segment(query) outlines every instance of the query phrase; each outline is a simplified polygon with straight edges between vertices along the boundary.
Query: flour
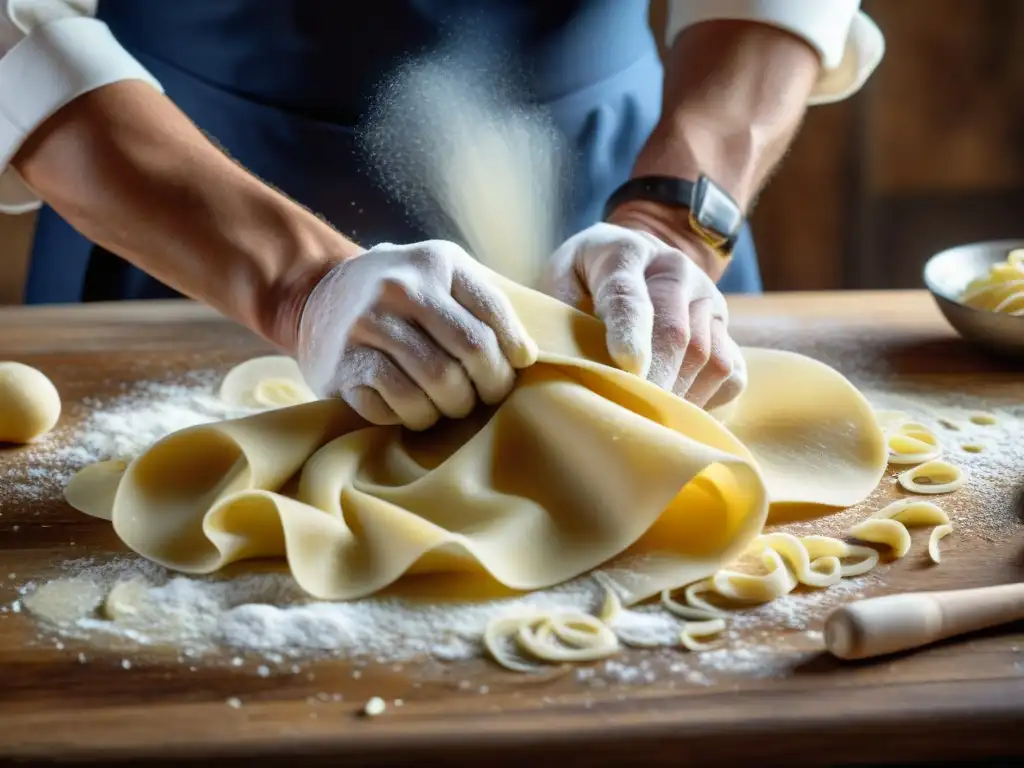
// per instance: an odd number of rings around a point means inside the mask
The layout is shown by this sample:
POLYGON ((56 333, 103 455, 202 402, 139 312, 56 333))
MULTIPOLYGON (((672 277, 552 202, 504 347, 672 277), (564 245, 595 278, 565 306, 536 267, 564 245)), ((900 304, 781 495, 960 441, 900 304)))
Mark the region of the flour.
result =
MULTIPOLYGON (((18 605, 44 621, 45 635, 117 648, 123 652, 161 646, 178 649, 181 662, 191 664, 206 657, 214 663, 228 653, 231 667, 242 667, 255 658, 255 674, 266 678, 276 669, 298 671, 297 661, 334 657, 381 664, 429 658, 449 663, 483 656, 482 635, 487 623, 496 616, 536 611, 596 612, 604 600, 603 587, 585 576, 558 587, 511 598, 482 601, 421 602, 408 597, 386 596, 345 603, 311 601, 286 573, 255 573, 230 579, 177 576, 147 561, 127 556, 104 562, 84 560, 66 562, 63 576, 40 584, 22 584, 18 605), (126 609, 122 603, 113 622, 107 617, 101 603, 114 585, 139 583, 142 597, 126 609)), ((793 654, 780 653, 771 641, 782 631, 804 631, 820 625, 831 608, 860 595, 879 578, 871 574, 822 590, 798 591, 775 602, 732 613, 724 649, 696 654, 680 651, 678 639, 684 623, 655 603, 622 610, 611 626, 625 646, 640 650, 640 658, 622 656, 577 671, 580 680, 592 685, 651 682, 665 677, 691 684, 709 685, 722 675, 780 676, 792 668, 793 654)))
MULTIPOLYGON (((227 652, 229 665, 250 668, 258 676, 299 671, 298 661, 328 657, 392 663, 428 657, 446 662, 480 658, 482 630, 493 616, 527 610, 597 611, 604 592, 591 578, 581 578, 560 587, 519 597, 483 602, 423 603, 409 598, 381 597, 350 603, 319 603, 308 599, 286 573, 251 573, 241 577, 200 579, 180 576, 133 556, 103 562, 84 560, 66 562, 58 579, 17 585, 17 597, 0 606, 0 619, 28 613, 41 623, 44 638, 60 650, 70 641, 86 642, 94 651, 72 650, 82 664, 96 660, 107 647, 123 654, 122 668, 131 669, 135 653, 158 647, 176 648, 182 663, 195 672, 198 663, 219 663, 227 652), (101 608, 113 585, 134 579, 145 579, 144 599, 137 614, 110 621, 101 608)), ((732 613, 721 649, 688 654, 677 647, 682 622, 655 604, 622 611, 612 626, 630 653, 575 671, 584 685, 641 684, 665 680, 670 684, 711 685, 724 678, 786 675, 822 649, 820 626, 829 612, 842 603, 875 593, 882 584, 888 566, 882 564, 870 573, 823 590, 802 589, 764 605, 732 613)), ((940 438, 946 456, 967 470, 970 480, 963 490, 935 499, 951 516, 956 527, 945 548, 953 555, 959 536, 1001 541, 1022 528, 1015 505, 1024 467, 1024 407, 1012 398, 980 399, 908 385, 884 390, 868 383, 860 385, 876 409, 901 410, 932 428, 940 438), (982 410, 995 416, 995 424, 977 423, 970 418, 982 410), (963 450, 962 445, 981 445, 979 454, 963 450)), ((90 403, 91 413, 76 427, 55 433, 26 452, 29 458, 0 477, 0 500, 41 498, 59 494, 69 475, 82 465, 108 458, 132 458, 166 434, 191 426, 247 414, 224 406, 214 394, 218 378, 207 371, 176 382, 146 383, 112 401, 90 403)), ((889 472, 880 489, 861 505, 823 518, 783 526, 792 533, 838 535, 891 498, 895 472, 889 472)))
POLYGON ((72 474, 83 466, 106 459, 133 459, 158 440, 181 429, 250 414, 250 410, 229 407, 220 400, 214 389, 221 379, 216 373, 205 371, 191 374, 178 381, 142 383, 131 391, 109 401, 90 399, 82 403, 88 414, 82 422, 69 428, 58 429, 39 443, 19 452, 19 462, 0 476, 0 502, 35 501, 58 497, 72 474))

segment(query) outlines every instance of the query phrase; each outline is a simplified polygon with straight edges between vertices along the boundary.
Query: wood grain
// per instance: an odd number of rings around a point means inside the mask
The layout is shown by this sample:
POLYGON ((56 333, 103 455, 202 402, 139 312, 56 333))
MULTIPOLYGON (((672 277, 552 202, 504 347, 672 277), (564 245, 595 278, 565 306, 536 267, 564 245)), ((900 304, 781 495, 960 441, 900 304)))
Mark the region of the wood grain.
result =
MULTIPOLYGON (((103 764, 120 759, 156 765, 277 764, 286 755, 309 765, 518 765, 531 759, 570 760, 587 765, 772 764, 798 765, 970 759, 1024 755, 1024 627, 1012 627, 869 663, 845 664, 805 649, 800 637, 779 633, 777 655, 789 674, 767 679, 726 675, 708 685, 688 684, 659 668, 652 683, 587 686, 571 675, 534 680, 500 672, 484 661, 364 666, 333 660, 304 664, 298 675, 285 670, 261 678, 252 663, 236 669, 224 657, 182 663, 174 650, 158 649, 132 655, 130 669, 122 668, 123 651, 67 641, 59 649, 26 614, 0 613, 0 761, 78 760, 103 764), (373 694, 392 702, 384 716, 371 720, 357 716, 362 704, 373 694), (231 696, 243 702, 238 709, 225 704, 231 696)), ((742 342, 806 351, 845 370, 891 386, 917 380, 994 399, 1021 398, 1024 371, 979 354, 953 336, 926 295, 916 293, 822 294, 735 299, 733 306, 735 332, 742 342)), ((82 398, 113 394, 132 382, 166 378, 190 369, 220 369, 268 349, 246 331, 191 303, 172 303, 62 308, 0 309, 0 359, 16 359, 39 367, 55 380, 68 405, 60 428, 71 429, 87 412, 82 398)), ((11 500, 0 488, 0 606, 12 603, 17 583, 50 578, 65 559, 123 551, 106 523, 81 516, 60 501, 11 500)), ((1024 539, 1018 533, 993 541, 963 535, 945 548, 941 568, 925 568, 914 555, 891 566, 880 592, 1019 582, 1024 572, 1024 539)), ((26 450, 0 450, 0 485, 8 469, 24 465, 26 450)))

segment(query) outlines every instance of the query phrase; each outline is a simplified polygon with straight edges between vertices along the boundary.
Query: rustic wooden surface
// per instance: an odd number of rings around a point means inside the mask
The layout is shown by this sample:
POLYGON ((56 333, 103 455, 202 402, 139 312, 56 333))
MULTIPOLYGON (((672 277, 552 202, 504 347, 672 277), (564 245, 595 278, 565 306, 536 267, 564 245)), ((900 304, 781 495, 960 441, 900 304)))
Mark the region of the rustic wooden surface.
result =
MULTIPOLYGON (((536 681, 500 672, 481 661, 415 673, 412 666, 368 666, 357 678, 345 662, 323 661, 304 668, 302 675, 257 676, 251 667, 199 663, 194 670, 158 653, 133 657, 130 670, 120 666, 124 654, 88 648, 89 663, 78 662, 82 644, 42 642, 31 616, 7 613, 0 622, 0 760, 143 759, 150 764, 268 764, 283 755, 302 757, 305 764, 517 764, 540 757, 592 764, 836 764, 974 759, 1024 754, 1024 627, 1009 627, 872 663, 842 664, 823 654, 805 660, 783 679, 724 679, 709 686, 654 683, 586 690, 571 676, 536 681), (358 717, 360 706, 372 695, 405 701, 374 721, 358 717), (228 697, 239 697, 243 707, 226 706, 228 697)), ((915 293, 861 294, 780 294, 733 301, 733 327, 741 342, 804 351, 848 371, 853 366, 880 381, 897 383, 909 377, 983 396, 1024 399, 1024 369, 984 357, 953 336, 926 295, 915 293)), ((249 333, 192 304, 176 303, 0 310, 0 359, 16 359, 38 367, 54 379, 67 404, 61 427, 69 428, 86 413, 81 398, 115 393, 128 382, 162 378, 192 368, 221 369, 268 349, 249 333)), ((0 606, 16 599, 15 584, 51 576, 64 559, 122 551, 108 525, 76 513, 60 501, 4 503, 0 520, 0 606)), ((912 557, 895 564, 886 576, 885 591, 975 586, 1020 580, 1024 571, 1024 539, 1018 533, 995 542, 963 536, 948 548, 941 567, 928 570, 912 557)), ((0 450, 0 474, 22 462, 18 449, 0 450)))

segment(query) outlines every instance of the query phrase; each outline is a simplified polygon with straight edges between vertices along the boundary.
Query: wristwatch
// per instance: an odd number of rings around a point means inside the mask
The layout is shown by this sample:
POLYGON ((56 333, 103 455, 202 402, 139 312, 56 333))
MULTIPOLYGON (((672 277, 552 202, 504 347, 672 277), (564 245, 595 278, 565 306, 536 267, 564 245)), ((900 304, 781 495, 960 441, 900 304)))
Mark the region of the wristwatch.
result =
POLYGON ((604 211, 606 219, 620 204, 635 200, 644 200, 687 209, 689 214, 688 218, 690 229, 725 259, 730 259, 744 221, 743 212, 733 198, 705 175, 701 174, 696 182, 674 177, 658 176, 647 176, 630 179, 622 185, 610 196, 604 211))

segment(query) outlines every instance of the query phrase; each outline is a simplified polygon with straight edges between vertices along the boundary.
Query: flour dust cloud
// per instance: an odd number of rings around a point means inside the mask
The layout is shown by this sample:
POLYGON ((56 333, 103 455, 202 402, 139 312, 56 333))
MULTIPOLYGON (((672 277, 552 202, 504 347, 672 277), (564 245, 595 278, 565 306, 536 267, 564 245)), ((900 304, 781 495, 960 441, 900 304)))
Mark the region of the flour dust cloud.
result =
POLYGON ((407 63, 384 87, 361 137, 363 153, 382 186, 414 215, 431 236, 459 241, 477 260, 518 283, 536 286, 541 268, 558 243, 568 184, 568 155, 564 138, 543 108, 530 105, 506 67, 502 72, 496 57, 484 55, 476 45, 456 53, 444 52, 407 63))

